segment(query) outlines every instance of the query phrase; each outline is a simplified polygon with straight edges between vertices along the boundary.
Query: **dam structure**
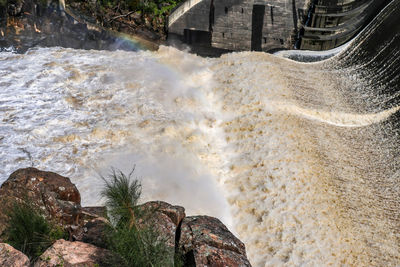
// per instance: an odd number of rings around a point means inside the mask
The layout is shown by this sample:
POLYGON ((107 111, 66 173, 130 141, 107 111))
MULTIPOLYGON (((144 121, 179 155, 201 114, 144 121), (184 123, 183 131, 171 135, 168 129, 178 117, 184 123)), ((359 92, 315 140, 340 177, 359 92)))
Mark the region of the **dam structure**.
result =
POLYGON ((364 27, 368 24, 373 17, 386 5, 388 1, 360 0, 351 1, 347 0, 317 0, 310 4, 308 14, 303 20, 304 22, 298 36, 296 48, 311 50, 328 50, 340 46, 348 41, 364 27))
POLYGON ((272 52, 277 50, 286 49, 327 50, 340 46, 356 35, 385 5, 387 1, 365 0, 238 0, 224 0, 220 1, 208 0, 186 0, 171 13, 168 23, 168 30, 169 36, 176 36, 186 43, 194 45, 232 51, 243 51, 247 50, 272 52))

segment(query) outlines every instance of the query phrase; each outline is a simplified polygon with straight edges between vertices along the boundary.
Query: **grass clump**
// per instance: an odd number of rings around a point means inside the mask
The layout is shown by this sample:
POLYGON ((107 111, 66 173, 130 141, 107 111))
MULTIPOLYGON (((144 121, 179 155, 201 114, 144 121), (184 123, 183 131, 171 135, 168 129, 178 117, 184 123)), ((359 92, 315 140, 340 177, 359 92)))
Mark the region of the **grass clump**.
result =
POLYGON ((174 258, 171 259, 171 249, 166 244, 166 239, 158 233, 145 217, 149 217, 149 213, 145 212, 138 207, 138 203, 141 193, 141 183, 136 179, 132 179, 133 171, 127 175, 120 171, 113 169, 108 179, 102 177, 104 181, 104 187, 101 194, 106 200, 106 205, 108 214, 111 224, 108 236, 108 248, 119 256, 122 260, 124 266, 141 267, 155 267, 174 266, 174 258))
POLYGON ((104 183, 104 187, 101 192, 101 196, 106 199, 105 205, 106 205, 108 214, 113 223, 118 226, 127 224, 131 227, 136 224, 136 215, 138 212, 137 206, 141 193, 141 186, 140 182, 136 179, 132 180, 133 170, 127 177, 123 172, 112 169, 109 179, 102 177, 104 183))
POLYGON ((7 214, 10 218, 5 231, 7 233, 6 242, 27 255, 30 259, 32 261, 36 260, 43 252, 57 240, 68 236, 60 226, 53 225, 46 220, 40 211, 31 205, 29 201, 24 201, 20 203, 15 202, 7 214))

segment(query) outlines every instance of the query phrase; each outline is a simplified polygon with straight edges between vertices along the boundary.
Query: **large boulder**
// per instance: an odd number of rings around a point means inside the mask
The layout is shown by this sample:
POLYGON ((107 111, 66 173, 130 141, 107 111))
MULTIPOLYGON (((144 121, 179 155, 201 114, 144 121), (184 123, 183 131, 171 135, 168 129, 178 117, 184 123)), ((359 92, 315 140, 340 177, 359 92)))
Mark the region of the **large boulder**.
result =
POLYGON ((15 267, 28 267, 30 266, 30 262, 27 256, 21 252, 15 249, 11 246, 5 243, 0 243, 0 266, 15 267))
POLYGON ((222 222, 216 218, 205 216, 191 216, 183 219, 181 227, 181 233, 178 246, 184 254, 186 261, 186 265, 191 266, 206 266, 223 267, 228 266, 232 267, 251 266, 247 258, 244 244, 230 232, 222 222))
MULTIPOLYGON (((154 217, 155 220, 157 220, 156 214, 157 215, 163 214, 167 217, 162 216, 162 218, 168 218, 168 222, 169 221, 177 227, 185 217, 186 216, 184 207, 174 205, 161 201, 151 201, 143 204, 139 207, 141 210, 145 212, 145 216, 146 218, 146 213, 152 215, 149 217, 154 217)), ((157 221, 154 222, 157 223, 157 221)))
POLYGON ((82 267, 84 266, 88 267, 103 266, 113 266, 107 264, 111 264, 112 255, 109 251, 105 249, 99 248, 93 245, 80 242, 70 242, 62 239, 57 241, 40 256, 39 260, 35 263, 34 267, 46 267, 67 266, 71 267, 76 266, 82 267))
POLYGON ((161 201, 150 201, 152 202, 147 202, 140 206, 140 208, 143 212, 143 221, 139 222, 143 225, 149 226, 158 232, 160 236, 165 242, 169 249, 169 254, 170 262, 174 262, 176 247, 176 239, 179 234, 179 227, 181 222, 185 216, 185 209, 180 206, 175 206, 165 202, 161 201))
POLYGON ((41 171, 34 168, 27 168, 25 169, 20 169, 11 174, 7 181, 3 183, 0 189, 0 234, 2 234, 7 224, 8 219, 7 212, 15 202, 29 201, 34 206, 43 211, 45 218, 61 225, 78 225, 83 223, 80 222, 81 204, 81 199, 80 194, 75 185, 71 183, 70 179, 52 172, 41 171))

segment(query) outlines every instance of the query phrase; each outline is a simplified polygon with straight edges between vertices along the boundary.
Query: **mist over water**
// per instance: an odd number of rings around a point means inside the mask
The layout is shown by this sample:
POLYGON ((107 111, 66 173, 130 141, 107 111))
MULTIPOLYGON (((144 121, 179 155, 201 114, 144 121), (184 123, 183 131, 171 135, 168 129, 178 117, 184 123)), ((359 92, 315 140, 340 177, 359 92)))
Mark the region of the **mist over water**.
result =
POLYGON ((227 225, 232 225, 227 203, 218 185, 223 159, 220 153, 224 145, 223 130, 218 127, 219 109, 211 91, 213 77, 206 60, 172 49, 164 48, 157 53, 145 52, 125 52, 89 51, 58 48, 42 48, 32 50, 24 55, 5 53, 0 54, 1 66, 1 84, 3 89, 1 93, 1 158, 5 167, 0 174, 3 182, 16 168, 34 165, 39 168, 55 171, 71 177, 81 190, 84 205, 99 205, 99 173, 106 175, 112 166, 128 173, 136 165, 135 175, 143 180, 144 200, 161 199, 185 206, 190 214, 208 214, 220 217, 227 225), (210 172, 209 165, 219 173, 210 172))
POLYGON ((399 1, 394 1, 388 9, 343 51, 331 59, 318 63, 300 63, 268 54, 251 52, 227 54, 215 59, 203 58, 163 46, 156 52, 90 51, 61 48, 35 48, 24 54, 0 53, 0 163, 0 178, 2 182, 17 168, 32 166, 69 176, 81 192, 84 205, 100 205, 99 188, 101 184, 98 173, 106 175, 112 165, 128 173, 136 165, 135 175, 143 182, 143 201, 158 199, 185 206, 188 214, 206 214, 220 218, 245 242, 248 254, 253 266, 396 266, 400 262, 399 251, 400 194, 399 181, 399 56, 398 45, 400 41, 398 17, 399 1), (384 34, 389 24, 393 32, 384 34))

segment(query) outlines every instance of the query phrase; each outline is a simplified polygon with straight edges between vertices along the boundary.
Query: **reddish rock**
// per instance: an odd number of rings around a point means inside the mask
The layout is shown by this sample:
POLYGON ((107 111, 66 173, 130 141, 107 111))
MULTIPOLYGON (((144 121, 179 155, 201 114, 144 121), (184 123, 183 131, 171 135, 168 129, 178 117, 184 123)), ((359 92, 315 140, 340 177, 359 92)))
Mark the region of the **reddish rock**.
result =
POLYGON ((139 207, 144 211, 144 214, 142 224, 149 226, 153 228, 159 233, 161 238, 165 240, 166 243, 169 248, 169 254, 170 262, 173 263, 174 261, 176 243, 177 231, 181 222, 185 216, 185 211, 183 207, 178 206, 174 206, 165 202, 159 201, 152 201, 144 204, 139 207))
POLYGON ((92 244, 99 247, 105 247, 106 245, 106 234, 107 226, 109 222, 105 218, 101 217, 100 217, 93 219, 84 224, 84 226, 79 228, 79 230, 74 233, 73 236, 74 240, 92 244))
POLYGON ((30 262, 27 256, 21 252, 15 249, 11 246, 5 243, 0 243, 0 266, 15 267, 29 267, 30 262))
POLYGON ((75 266, 84 267, 82 266, 90 267, 101 266, 108 263, 111 258, 112 258, 112 254, 107 250, 97 247, 93 245, 80 242, 70 242, 62 239, 57 241, 40 256, 39 260, 35 263, 34 267, 47 267, 66 266, 71 267, 75 266))
POLYGON ((179 241, 179 247, 185 255, 186 260, 186 264, 198 266, 208 266, 223 267, 228 266, 232 267, 237 266, 251 266, 247 258, 244 244, 229 231, 225 225, 220 222, 217 218, 206 216, 193 216, 184 218, 181 227, 181 235, 179 241))
POLYGON ((161 201, 151 201, 143 204, 142 207, 147 210, 153 210, 164 214, 169 217, 170 221, 176 225, 174 226, 178 226, 185 216, 185 210, 183 207, 174 205, 161 201))
POLYGON ((165 202, 159 201, 152 201, 144 204, 139 207, 144 211, 144 215, 143 219, 145 224, 149 226, 154 227, 166 240, 168 246, 175 249, 175 242, 176 232, 179 225, 185 216, 185 212, 183 207, 178 206, 174 206, 165 202))
POLYGON ((71 183, 70 179, 52 172, 41 171, 34 168, 28 168, 24 169, 20 169, 11 174, 7 181, 2 184, 0 190, 0 235, 4 231, 8 218, 5 212, 12 206, 14 202, 19 202, 27 200, 35 206, 42 210, 47 219, 63 225, 78 225, 80 218, 81 208, 80 204, 81 200, 80 194, 75 185, 71 183))

